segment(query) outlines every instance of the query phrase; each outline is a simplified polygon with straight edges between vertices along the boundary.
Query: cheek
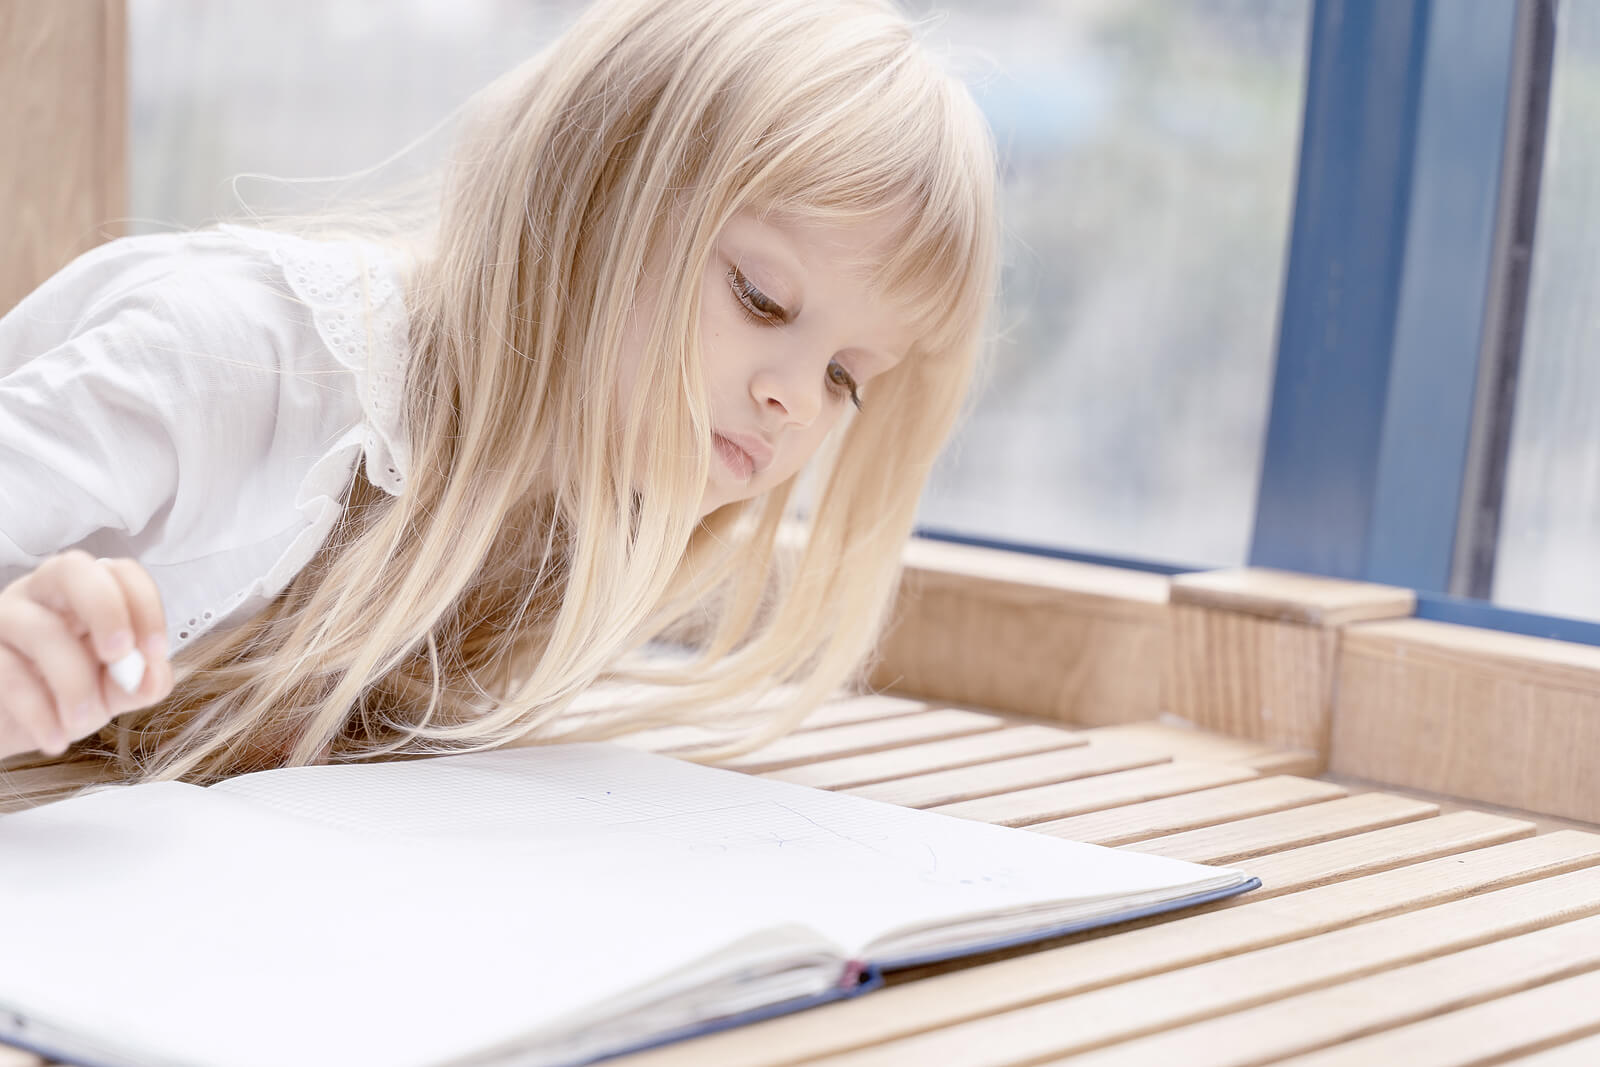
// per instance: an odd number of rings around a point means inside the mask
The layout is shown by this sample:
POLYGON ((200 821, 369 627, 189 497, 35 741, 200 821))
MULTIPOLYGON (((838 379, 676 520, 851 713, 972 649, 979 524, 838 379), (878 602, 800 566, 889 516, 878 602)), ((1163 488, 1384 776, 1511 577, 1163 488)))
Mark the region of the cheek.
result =
POLYGON ((783 470, 780 477, 773 481, 780 481, 795 474, 816 455, 824 442, 840 421, 840 415, 836 413, 817 420, 802 434, 794 437, 788 442, 789 447, 783 458, 783 470))
POLYGON ((741 316, 718 304, 713 290, 703 294, 699 318, 699 344, 701 364, 707 387, 713 398, 739 384, 734 380, 739 370, 737 355, 741 348, 740 339, 741 316))

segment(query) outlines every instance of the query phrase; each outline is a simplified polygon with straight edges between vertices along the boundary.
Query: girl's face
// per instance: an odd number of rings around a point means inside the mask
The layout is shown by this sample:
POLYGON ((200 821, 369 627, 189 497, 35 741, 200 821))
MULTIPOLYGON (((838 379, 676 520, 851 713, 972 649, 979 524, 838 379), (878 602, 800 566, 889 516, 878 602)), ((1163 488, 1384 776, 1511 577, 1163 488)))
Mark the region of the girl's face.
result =
MULTIPOLYGON (((857 399, 863 410, 872 404, 870 382, 900 361, 916 335, 913 323, 889 302, 867 291, 860 265, 872 262, 889 232, 889 222, 849 226, 765 222, 750 213, 735 216, 719 235, 701 283, 700 344, 714 432, 711 466, 698 511, 702 517, 722 506, 759 495, 800 471, 833 427, 855 410, 857 399)), ((638 340, 654 293, 642 293, 629 334, 621 402, 628 403, 638 359, 638 340)))

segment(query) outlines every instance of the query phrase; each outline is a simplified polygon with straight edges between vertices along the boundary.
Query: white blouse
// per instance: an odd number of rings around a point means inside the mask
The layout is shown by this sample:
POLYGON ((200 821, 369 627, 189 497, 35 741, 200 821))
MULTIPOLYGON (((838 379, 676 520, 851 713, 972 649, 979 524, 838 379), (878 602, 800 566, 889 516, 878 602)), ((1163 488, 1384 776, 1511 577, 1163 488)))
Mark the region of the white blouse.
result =
POLYGON ((176 651, 211 628, 238 624, 258 612, 305 566, 332 529, 341 511, 340 496, 364 454, 368 479, 394 496, 404 491, 408 450, 401 403, 408 349, 402 289, 405 264, 375 244, 316 241, 225 224, 217 230, 120 238, 79 256, 0 319, 0 587, 66 548, 140 560, 162 593, 170 647, 176 651))

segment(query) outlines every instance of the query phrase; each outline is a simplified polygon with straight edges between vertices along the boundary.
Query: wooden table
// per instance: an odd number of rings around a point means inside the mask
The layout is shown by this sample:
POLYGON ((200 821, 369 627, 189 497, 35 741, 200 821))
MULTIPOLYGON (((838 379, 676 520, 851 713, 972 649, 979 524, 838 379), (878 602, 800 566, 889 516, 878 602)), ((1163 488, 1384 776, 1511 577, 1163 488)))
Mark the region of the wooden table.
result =
MULTIPOLYGON (((708 1065, 983 1065, 1052 1063, 1202 1067, 1267 1063, 1453 1065, 1517 1062, 1543 1066, 1600 1064, 1600 835, 1549 821, 1525 819, 1307 777, 1310 756, 1153 722, 1084 729, 876 695, 830 704, 796 732, 735 764, 752 773, 1105 845, 1242 868, 1261 878, 1263 888, 1215 904, 1008 953, 891 977, 889 987, 864 997, 608 1062, 619 1067, 704 1067, 708 1065)), ((669 728, 638 735, 625 743, 670 753, 696 743, 695 729, 669 728)), ((0 1067, 39 1067, 38 1057, 0 1048, 0 1067)))

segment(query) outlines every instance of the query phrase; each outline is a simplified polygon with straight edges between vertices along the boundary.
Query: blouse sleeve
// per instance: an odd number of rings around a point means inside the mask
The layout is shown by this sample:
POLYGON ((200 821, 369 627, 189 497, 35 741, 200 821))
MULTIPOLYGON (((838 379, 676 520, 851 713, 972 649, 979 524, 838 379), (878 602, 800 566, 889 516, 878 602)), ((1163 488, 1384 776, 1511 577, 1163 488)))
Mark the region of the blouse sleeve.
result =
POLYGON ((24 574, 48 556, 76 546, 99 556, 130 556, 143 562, 161 589, 174 649, 233 612, 259 609, 331 527, 338 490, 354 466, 363 414, 347 381, 318 340, 305 307, 288 293, 270 259, 223 235, 158 235, 118 240, 80 257, 0 319, 0 585, 24 574))
MULTIPOLYGON (((0 332, 0 349, 9 370, 0 380, 0 532, 0 581, 10 581, 50 555, 108 529, 133 538, 158 535, 171 505, 181 464, 176 441, 168 423, 169 399, 180 383, 145 356, 148 351, 176 348, 181 306, 149 290, 101 309, 70 336, 42 352, 29 353, 17 338, 28 333, 9 317, 0 332)), ((14 314, 27 314, 34 309, 26 304, 14 314)))

